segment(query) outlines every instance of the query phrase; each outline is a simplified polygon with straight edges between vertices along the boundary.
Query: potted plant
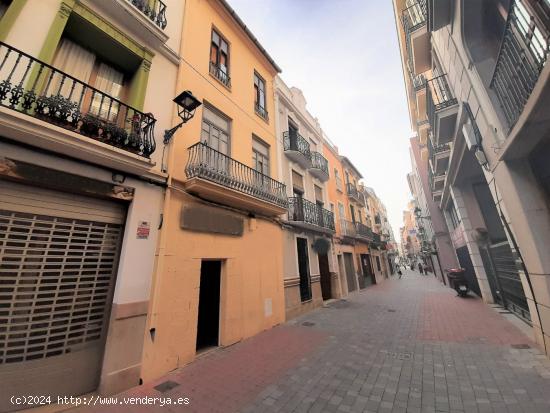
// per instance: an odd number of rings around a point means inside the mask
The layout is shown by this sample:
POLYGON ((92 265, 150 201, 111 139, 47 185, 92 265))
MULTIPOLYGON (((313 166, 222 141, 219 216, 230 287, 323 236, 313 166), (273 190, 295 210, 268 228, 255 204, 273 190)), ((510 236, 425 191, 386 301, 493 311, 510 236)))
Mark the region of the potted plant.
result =
POLYGON ((91 114, 87 114, 78 122, 79 126, 78 128, 80 132, 91 137, 95 138, 100 137, 103 131, 102 125, 102 121, 96 116, 91 114))
POLYGON ((128 135, 127 131, 124 128, 120 127, 113 123, 109 122, 104 125, 104 129, 103 133, 105 140, 111 143, 111 144, 119 146, 126 142, 128 135))

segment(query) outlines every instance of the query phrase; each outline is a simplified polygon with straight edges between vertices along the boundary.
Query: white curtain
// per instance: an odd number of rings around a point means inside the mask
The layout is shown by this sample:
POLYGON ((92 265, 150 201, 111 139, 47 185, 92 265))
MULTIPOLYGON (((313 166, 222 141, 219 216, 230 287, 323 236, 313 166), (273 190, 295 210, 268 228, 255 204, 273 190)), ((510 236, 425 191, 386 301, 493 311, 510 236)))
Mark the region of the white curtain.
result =
MULTIPOLYGON (((92 73, 95 61, 95 55, 77 44, 63 37, 60 43, 53 64, 55 68, 74 77, 87 85, 92 73)), ((57 95, 58 93, 74 102, 80 102, 81 95, 83 91, 83 86, 69 78, 63 79, 62 73, 55 73, 45 92, 46 95, 57 95)), ((48 80, 51 73, 47 72, 48 77, 45 84, 48 85, 48 80)))
POLYGON ((99 67, 94 87, 105 93, 106 95, 101 96, 97 94, 94 96, 90 112, 95 114, 102 118, 112 121, 116 119, 119 109, 119 103, 109 97, 111 97, 120 100, 123 84, 123 74, 107 64, 101 63, 99 67))

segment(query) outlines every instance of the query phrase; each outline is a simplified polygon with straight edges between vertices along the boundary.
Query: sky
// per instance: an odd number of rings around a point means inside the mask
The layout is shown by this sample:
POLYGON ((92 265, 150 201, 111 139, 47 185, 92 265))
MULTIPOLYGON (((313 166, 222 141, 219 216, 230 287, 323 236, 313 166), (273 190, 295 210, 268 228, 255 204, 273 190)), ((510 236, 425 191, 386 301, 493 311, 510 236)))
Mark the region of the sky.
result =
POLYGON ((411 169, 408 147, 411 134, 392 3, 388 0, 229 0, 230 4, 283 71, 281 76, 289 87, 295 86, 303 91, 309 112, 319 119, 322 129, 337 146, 340 154, 348 157, 363 175, 365 184, 372 187, 386 206, 389 221, 399 242, 399 228, 402 224, 402 212, 411 196, 405 176, 411 169))

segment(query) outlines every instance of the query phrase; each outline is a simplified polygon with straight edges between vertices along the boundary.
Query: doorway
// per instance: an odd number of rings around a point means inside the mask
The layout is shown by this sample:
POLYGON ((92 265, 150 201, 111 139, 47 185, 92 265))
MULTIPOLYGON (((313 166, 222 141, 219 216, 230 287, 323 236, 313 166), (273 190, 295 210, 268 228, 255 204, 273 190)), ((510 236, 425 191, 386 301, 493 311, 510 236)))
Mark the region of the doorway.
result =
POLYGON ((355 278, 355 271, 353 261, 353 255, 350 253, 344 253, 344 261, 346 276, 347 281, 348 291, 349 292, 355 291, 357 288, 355 278))
POLYGON ((328 300, 332 298, 331 279, 328 256, 327 254, 318 254, 319 270, 320 270, 321 288, 322 296, 323 300, 328 300))
POLYGON ((481 293, 474 268, 471 259, 469 252, 466 246, 464 246, 457 249, 456 250, 457 257, 461 268, 465 269, 465 277, 468 284, 471 290, 479 297, 481 297, 481 293))
POLYGON ((199 293, 198 318, 197 331, 196 350, 198 351, 208 347, 218 346, 219 338, 220 300, 221 268, 221 261, 217 261, 203 260, 201 266, 199 293))
POLYGON ((362 254, 360 255, 361 259, 361 263, 364 276, 365 280, 365 286, 370 286, 368 285, 376 284, 376 282, 371 265, 370 258, 368 254, 362 254))
POLYGON ((306 301, 311 300, 312 296, 310 279, 309 260, 308 250, 307 239, 303 238, 297 238, 297 243, 298 265, 300 284, 300 297, 302 302, 306 301))

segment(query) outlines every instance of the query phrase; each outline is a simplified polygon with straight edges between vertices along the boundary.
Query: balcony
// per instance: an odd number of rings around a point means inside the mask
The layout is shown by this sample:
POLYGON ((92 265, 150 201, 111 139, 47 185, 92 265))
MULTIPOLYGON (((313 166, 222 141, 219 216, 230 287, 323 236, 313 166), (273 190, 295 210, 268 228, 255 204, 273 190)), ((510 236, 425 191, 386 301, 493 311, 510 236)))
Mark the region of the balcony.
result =
POLYGON ((356 228, 354 223, 350 221, 344 220, 346 219, 341 219, 340 222, 340 226, 341 236, 345 239, 347 239, 349 243, 354 243, 357 236, 356 228))
POLYGON ((167 20, 166 16, 167 6, 163 1, 159 0, 126 0, 137 8, 144 15, 152 22, 157 26, 163 30, 167 27, 167 20))
POLYGON ((442 193, 444 187, 446 175, 446 172, 445 172, 434 174, 430 168, 428 171, 429 172, 428 176, 429 180, 430 189, 432 193, 442 193))
POLYGON ((440 144, 442 145, 433 146, 430 138, 428 145, 431 165, 433 170, 436 175, 446 172, 448 168, 451 149, 450 143, 440 144))
POLYGON ((312 151, 310 152, 311 156, 311 163, 309 171, 312 175, 321 181, 326 182, 329 178, 329 174, 328 163, 327 159, 322 156, 319 152, 312 151))
POLYGON ((457 100, 453 95, 449 86, 446 75, 440 75, 428 81, 426 87, 426 104, 428 120, 433 133, 434 145, 438 145, 449 142, 453 139, 458 113, 458 104, 457 100))
POLYGON ((427 13, 426 0, 419 0, 404 10, 402 14, 402 21, 405 35, 406 47, 409 62, 409 66, 415 74, 423 73, 430 69, 431 65, 431 52, 430 35, 427 29, 427 13))
POLYGON ((302 228, 324 233, 335 233, 334 214, 330 211, 325 209, 314 203, 299 197, 288 198, 288 220, 291 224, 302 228))
POLYGON ((347 183, 346 186, 347 193, 349 198, 354 201, 359 202, 357 203, 363 204, 362 198, 356 186, 351 183, 347 183))
POLYGON ((210 74, 223 84, 226 87, 230 89, 231 87, 231 79, 227 72, 227 68, 223 68, 219 65, 215 64, 214 62, 210 62, 209 66, 209 70, 210 74))
POLYGON ((224 154, 209 147, 203 143, 198 143, 188 148, 188 159, 185 172, 188 179, 185 183, 185 187, 188 191, 210 200, 255 213, 259 213, 271 216, 276 216, 287 212, 288 202, 286 196, 286 189, 285 185, 239 162, 224 154))
POLYGON ((84 157, 88 161, 130 172, 136 173, 152 166, 149 158, 156 148, 154 136, 155 118, 151 113, 144 113, 97 89, 35 58, 0 41, 1 70, 0 75, 0 103, 1 109, 0 133, 21 142, 78 158, 84 157), (43 122, 50 124, 53 128, 45 128, 43 122))
MULTIPOLYGON (((549 49, 548 40, 550 36, 549 18, 550 12, 550 5, 545 0, 535 0, 527 2, 515 0, 512 3, 506 24, 504 35, 490 86, 494 90, 510 128, 514 125, 520 116, 532 92, 545 65, 549 49)), ((546 106, 544 118, 546 116, 546 106)))
POLYGON ((309 142, 296 132, 287 131, 283 133, 283 143, 285 155, 294 162, 298 164, 303 168, 307 169, 307 168, 311 167, 311 157, 310 146, 309 142))
POLYGON ((374 234, 370 228, 362 223, 356 222, 355 225, 356 233, 356 237, 360 240, 372 241, 374 234))

